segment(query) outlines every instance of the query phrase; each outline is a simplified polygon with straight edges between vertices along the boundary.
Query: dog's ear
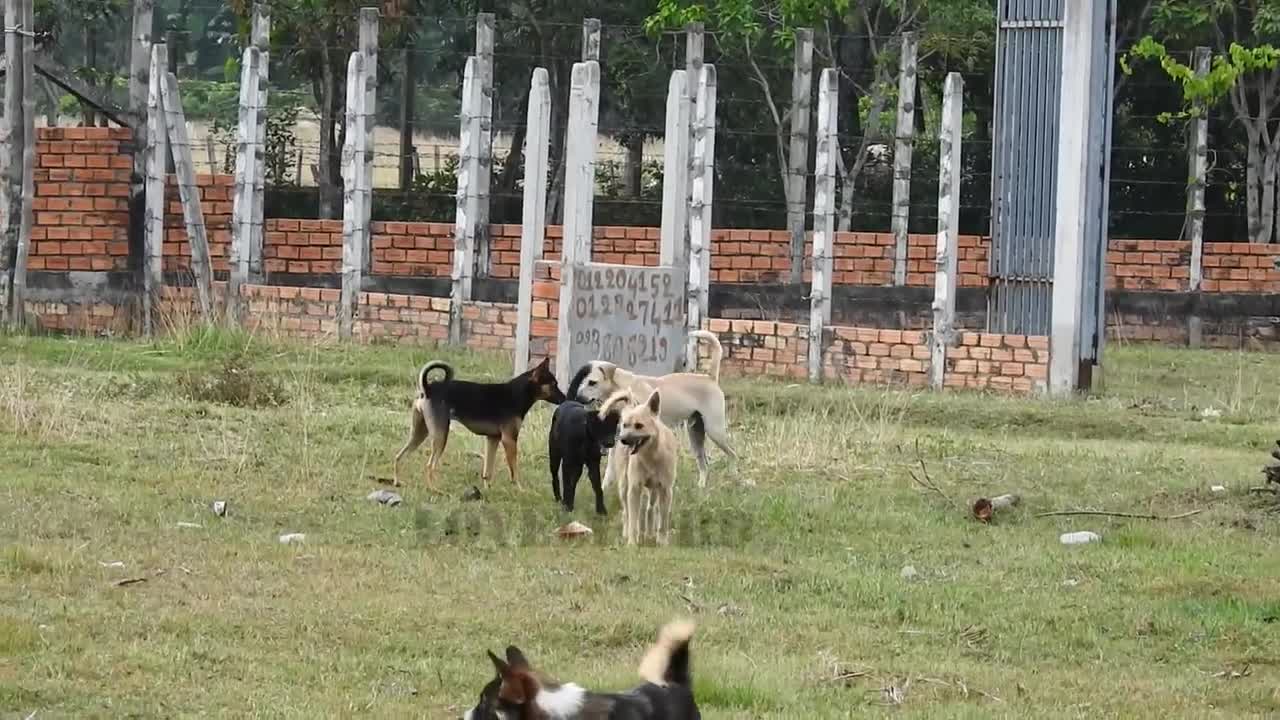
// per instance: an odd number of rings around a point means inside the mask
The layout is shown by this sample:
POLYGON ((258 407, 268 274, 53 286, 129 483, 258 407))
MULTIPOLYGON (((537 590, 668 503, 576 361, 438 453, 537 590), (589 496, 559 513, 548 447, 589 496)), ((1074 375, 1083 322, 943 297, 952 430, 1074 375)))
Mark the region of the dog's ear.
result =
POLYGON ((549 361, 550 359, 548 355, 542 359, 535 368, 539 373, 545 373, 549 372, 549 361))
POLYGON ((647 401, 647 405, 649 409, 655 416, 659 414, 660 404, 660 400, 659 391, 655 389, 650 395, 647 401))
POLYGON ((600 362, 599 367, 603 375, 611 381, 612 381, 617 367, 615 364, 607 362, 600 362))
POLYGON ((530 665, 521 651, 513 645, 506 648, 507 663, 513 670, 529 669, 530 665))
POLYGON ((540 683, 527 671, 516 670, 509 675, 504 677, 498 691, 498 697, 502 701, 516 705, 525 705, 533 701, 537 696, 540 690, 540 683))
POLYGON ((509 672, 509 665, 490 651, 486 650, 487 654, 492 662, 499 677, 503 677, 509 672))

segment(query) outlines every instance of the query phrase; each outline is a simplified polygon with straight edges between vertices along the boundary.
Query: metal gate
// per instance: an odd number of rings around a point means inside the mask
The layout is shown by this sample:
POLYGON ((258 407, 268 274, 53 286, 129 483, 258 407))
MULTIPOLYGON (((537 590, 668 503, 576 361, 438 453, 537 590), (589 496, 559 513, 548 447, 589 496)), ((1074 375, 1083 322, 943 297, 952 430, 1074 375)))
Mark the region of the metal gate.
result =
POLYGON ((1065 0, 999 0, 993 131, 992 219, 989 264, 988 328, 991 333, 1048 335, 1051 313, 1058 158, 1059 114, 1065 0))
POLYGON ((1051 323, 1057 201, 1058 150, 1065 11, 1069 1, 1075 11, 1091 9, 1094 44, 1089 105, 1088 184, 1080 331, 1082 367, 1099 361, 1105 326, 1104 294, 1115 38, 1114 32, 1115 0, 1004 0, 999 0, 993 138, 992 216, 987 325, 990 332, 1049 335, 1051 323))
POLYGON ((1116 40, 1115 35, 1116 0, 1094 0, 1093 36, 1100 39, 1095 46, 1096 56, 1091 64, 1090 127, 1087 162, 1089 177, 1085 234, 1086 240, 1080 342, 1081 386, 1091 386, 1091 366, 1100 365, 1105 335, 1105 289, 1106 257, 1109 234, 1109 195, 1116 40))

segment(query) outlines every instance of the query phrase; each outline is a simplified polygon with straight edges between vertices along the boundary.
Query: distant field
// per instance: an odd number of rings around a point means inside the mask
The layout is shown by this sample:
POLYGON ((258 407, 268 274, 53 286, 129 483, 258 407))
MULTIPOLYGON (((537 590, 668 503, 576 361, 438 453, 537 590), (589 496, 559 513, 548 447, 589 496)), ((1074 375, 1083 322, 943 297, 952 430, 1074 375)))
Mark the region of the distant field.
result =
MULTIPOLYGON (((374 187, 398 188, 399 173, 400 135, 399 128, 380 126, 375 129, 374 187)), ((446 156, 457 153, 458 137, 417 133, 414 142, 418 149, 422 170, 429 171, 443 167, 446 156)), ((210 127, 206 122, 187 122, 193 149, 193 159, 197 173, 222 172, 221 164, 227 149, 223 146, 214 146, 215 164, 210 164, 207 143, 210 127)), ((303 186, 315 186, 315 179, 310 166, 317 161, 319 154, 319 123, 304 119, 295 124, 295 140, 303 155, 303 186)), ((599 160, 611 160, 621 163, 625 156, 625 149, 610 138, 602 138, 597 146, 599 160)), ((658 160, 662 159, 664 143, 660 138, 646 141, 644 152, 646 160, 658 160)), ((505 153, 510 151, 512 138, 509 134, 498 134, 494 140, 495 152, 505 153)), ((67 116, 60 119, 60 125, 75 126, 80 119, 67 116)), ((39 115, 37 125, 44 126, 44 115, 39 115)))
MULTIPOLYGON (((455 427, 440 478, 450 497, 430 496, 420 485, 425 454, 411 456, 404 506, 385 509, 365 499, 404 437, 414 369, 431 356, 449 358, 465 377, 505 377, 506 358, 382 346, 317 346, 219 333, 193 333, 154 343, 0 336, 0 717, 458 717, 492 671, 483 651, 517 643, 542 668, 561 678, 610 689, 630 686, 640 656, 660 624, 678 613, 695 617, 694 671, 705 718, 1274 718, 1280 711, 1280 518, 1248 493, 1280 432, 1280 356, 1113 347, 1101 396, 1072 402, 727 381, 734 441, 744 456, 736 465, 714 452, 711 486, 700 492, 686 451, 675 495, 678 542, 669 548, 621 548, 614 492, 607 521, 577 513, 597 534, 592 542, 566 545, 549 535, 562 521, 547 488, 545 437, 550 407, 536 406, 521 442, 522 487, 513 488, 502 470, 480 504, 456 499, 478 479, 482 442, 455 427), (958 505, 981 495, 1020 492, 1024 504, 987 527, 911 480, 922 462, 940 490, 958 505), (1204 511, 1177 521, 1033 517, 1036 512, 1080 508, 1161 514, 1204 511), (1059 533, 1098 531, 1102 544, 1064 548, 1059 533), (217 498, 231 503, 225 520, 207 510, 217 498), (307 533, 301 546, 278 543, 285 532, 307 533)), ((592 504, 585 480, 578 493, 580 510, 592 504)))

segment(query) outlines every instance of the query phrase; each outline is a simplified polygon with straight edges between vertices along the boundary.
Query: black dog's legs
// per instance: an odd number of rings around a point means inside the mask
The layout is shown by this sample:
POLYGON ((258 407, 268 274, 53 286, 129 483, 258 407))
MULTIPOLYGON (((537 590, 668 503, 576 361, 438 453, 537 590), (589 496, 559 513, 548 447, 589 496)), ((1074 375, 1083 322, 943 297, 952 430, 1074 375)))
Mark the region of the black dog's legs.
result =
POLYGON ((582 461, 575 459, 573 460, 566 460, 562 468, 563 501, 563 505, 566 510, 570 512, 574 511, 574 506, 576 491, 576 487, 580 479, 583 468, 582 461))
POLYGON ((551 485, 554 498, 558 504, 561 500, 561 494, 560 483, 558 473, 561 467, 561 456, 559 450, 553 443, 549 449, 551 485))
POLYGON ((600 457, 592 457, 587 460, 586 468, 591 485, 595 495, 595 505, 596 513, 601 516, 606 516, 607 512, 604 501, 604 496, 601 479, 600 461, 600 457))

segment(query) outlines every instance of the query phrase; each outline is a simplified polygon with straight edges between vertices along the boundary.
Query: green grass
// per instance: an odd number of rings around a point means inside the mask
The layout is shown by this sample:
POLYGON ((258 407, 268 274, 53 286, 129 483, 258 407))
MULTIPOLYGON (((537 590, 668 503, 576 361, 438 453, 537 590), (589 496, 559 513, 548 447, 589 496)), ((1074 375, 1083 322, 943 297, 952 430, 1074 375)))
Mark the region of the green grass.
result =
POLYGON ((512 488, 502 469, 482 504, 456 500, 478 477, 482 442, 455 427, 440 478, 450 497, 434 497, 422 489, 423 452, 406 463, 405 505, 388 509, 364 500, 404 439, 415 368, 430 357, 448 357, 465 377, 501 378, 509 365, 504 358, 388 347, 315 347, 209 331, 151 343, 9 336, 0 343, 0 717, 457 717, 492 673, 483 651, 516 643, 547 673, 597 687, 626 688, 659 624, 680 613, 699 620, 693 662, 706 718, 917 717, 928 718, 1265 717, 1280 713, 1280 518, 1248 493, 1280 432, 1280 356, 1112 347, 1102 393, 1071 402, 727 381, 738 464, 713 452, 712 485, 700 491, 685 452, 674 501, 680 541, 668 548, 621 548, 613 492, 607 521, 592 516, 590 486, 580 484, 578 518, 597 531, 591 541, 565 545, 549 533, 567 519, 552 505, 545 466, 549 406, 535 408, 521 443, 522 488, 512 488), (935 483, 957 506, 983 495, 1018 492, 1024 504, 986 527, 912 481, 917 449, 935 483), (1171 514, 1202 508, 1202 514, 1172 522, 1083 517, 1034 518, 1035 512, 1076 508, 1171 514), (191 378, 227 375, 229 365, 251 373, 247 395, 232 384, 211 390, 191 378), (1063 548, 1057 535, 1082 528, 1100 532, 1102 544, 1063 548), (283 546, 276 539, 283 532, 305 532, 305 544, 283 546), (215 498, 231 502, 225 520, 207 510, 215 498), (883 705, 890 687, 899 688, 900 706, 883 705))

